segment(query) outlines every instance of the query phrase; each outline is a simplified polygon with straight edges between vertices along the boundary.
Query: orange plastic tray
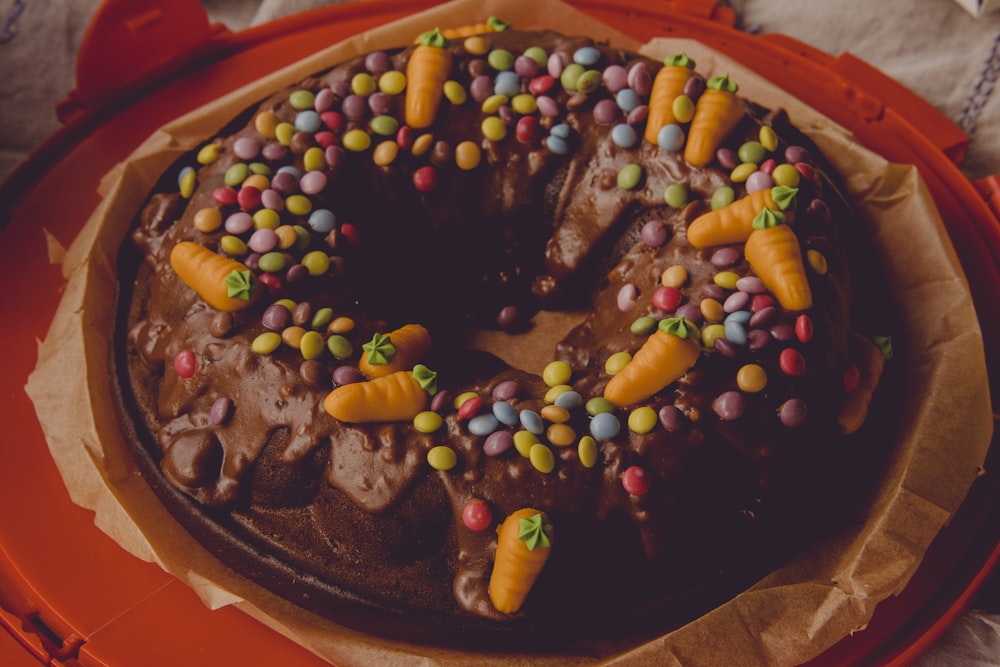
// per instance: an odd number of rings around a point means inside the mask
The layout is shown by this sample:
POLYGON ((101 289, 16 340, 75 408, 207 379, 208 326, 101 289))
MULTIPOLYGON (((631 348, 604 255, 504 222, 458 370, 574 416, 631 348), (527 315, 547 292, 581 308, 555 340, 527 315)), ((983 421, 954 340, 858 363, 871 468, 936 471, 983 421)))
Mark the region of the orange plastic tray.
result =
MULTIPOLYGON (((44 231, 67 246, 98 202, 97 180, 160 125, 231 90, 339 40, 437 4, 429 0, 372 0, 320 9, 235 34, 209 22, 197 1, 107 0, 95 19, 79 59, 78 87, 58 109, 67 124, 0 187, 0 281, 5 291, 0 347, 4 355, 0 409, 6 431, 0 475, 0 621, 0 663, 122 667, 126 665, 324 664, 316 657, 235 609, 207 610, 188 588, 157 567, 130 556, 93 525, 93 514, 72 503, 51 458, 23 386, 36 361, 36 340, 44 337, 64 284, 58 267, 49 263, 44 231)), ((621 4, 608 0, 574 0, 572 4, 641 41, 660 35, 692 38, 724 51, 853 131, 871 149, 894 161, 915 164, 930 188, 970 280, 986 342, 993 397, 1000 396, 1000 311, 995 306, 1000 289, 1000 225, 996 207, 1000 199, 1000 180, 970 183, 956 167, 968 138, 924 102, 850 54, 835 58, 783 36, 752 36, 733 29, 733 13, 708 0, 621 4)), ((868 629, 842 641, 812 664, 816 665, 905 665, 940 636, 968 604, 1000 555, 1000 479, 988 474, 978 481, 956 517, 936 540, 921 567, 901 595, 880 605, 868 629)), ((987 469, 1000 469, 1000 447, 992 447, 987 469)))

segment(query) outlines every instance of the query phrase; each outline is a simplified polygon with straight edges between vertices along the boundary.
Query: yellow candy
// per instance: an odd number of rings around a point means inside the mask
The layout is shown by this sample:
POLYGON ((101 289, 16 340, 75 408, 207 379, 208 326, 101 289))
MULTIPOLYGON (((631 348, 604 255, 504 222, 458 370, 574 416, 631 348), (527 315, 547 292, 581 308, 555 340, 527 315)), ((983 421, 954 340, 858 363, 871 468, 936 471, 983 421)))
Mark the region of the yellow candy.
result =
POLYGON ((710 348, 714 347, 714 343, 716 339, 725 337, 725 327, 721 324, 710 324, 702 329, 702 342, 705 347, 710 348))
POLYGON ((661 276, 660 282, 664 286, 679 288, 687 282, 689 274, 685 266, 679 265, 673 265, 664 270, 661 276))
POLYGON ((467 93, 464 87, 459 82, 452 80, 444 82, 443 88, 443 92, 446 99, 453 105, 457 106, 465 103, 467 99, 467 93))
POLYGON ((718 273, 713 277, 713 281, 716 285, 725 289, 732 290, 736 289, 736 284, 740 277, 736 272, 730 271, 723 271, 718 273))
POLYGON ((445 471, 452 469, 457 463, 457 455, 455 451, 449 447, 442 445, 431 448, 427 455, 427 460, 430 466, 436 470, 445 471))
POLYGON ((297 305, 296 302, 291 299, 287 298, 282 298, 274 302, 274 305, 280 305, 285 307, 290 312, 294 311, 297 305))
POLYGON ((305 254, 300 261, 303 266, 305 266, 311 276, 321 276, 325 274, 329 268, 330 264, 329 256, 324 251, 316 250, 305 254))
POLYGON ((306 333, 306 330, 300 326, 291 326, 284 329, 281 333, 280 338, 285 344, 294 349, 299 349, 302 339, 306 333))
POLYGON ((244 256, 247 252, 247 247, 245 242, 237 236, 229 235, 225 235, 219 241, 221 250, 231 256, 244 256))
POLYGON ((200 231, 207 233, 214 231, 220 227, 222 223, 222 218, 221 214, 217 209, 211 208, 205 208, 199 210, 195 215, 193 221, 194 226, 200 231))
POLYGON ((778 146, 778 137, 772 128, 763 124, 760 128, 758 138, 761 145, 768 151, 774 151, 778 146))
POLYGON ((467 171, 474 169, 478 166, 481 160, 481 149, 476 143, 467 140, 459 143, 455 150, 455 157, 456 165, 461 169, 467 171))
POLYGON ((543 381, 550 387, 562 384, 566 384, 570 379, 572 374, 572 370, 568 363, 559 360, 548 363, 543 371, 542 376, 543 381))
POLYGON ((387 166, 393 163, 397 158, 399 149, 398 144, 394 141, 388 140, 382 142, 377 145, 373 153, 373 160, 377 166, 387 166))
POLYGON ((545 445, 540 443, 536 443, 529 449, 529 459, 533 467, 540 472, 545 473, 549 473, 555 468, 555 458, 551 449, 545 445))
POLYGON ((557 398, 562 394, 573 389, 572 387, 566 384, 557 384, 548 389, 544 397, 544 401, 548 404, 554 404, 557 398))
POLYGON ((628 415, 628 425, 630 430, 638 434, 644 434, 650 432, 655 426, 658 421, 658 417, 656 412, 652 407, 644 406, 635 409, 628 415))
POLYGON ((352 318, 344 316, 340 316, 333 319, 328 326, 328 332, 332 334, 343 334, 351 332, 355 327, 356 323, 352 318))
POLYGON ((376 83, 373 77, 368 73, 362 72, 353 76, 350 83, 351 89, 354 94, 361 96, 366 97, 375 92, 376 88, 376 83))
POLYGON ((217 143, 210 143, 202 147, 197 154, 196 159, 199 164, 206 165, 215 161, 219 155, 220 147, 217 143))
POLYGON ((276 115, 270 111, 264 111, 256 116, 254 123, 255 128, 258 133, 264 137, 271 139, 276 138, 276 129, 278 122, 276 115))
POLYGON ((425 433, 431 433, 439 429, 443 423, 442 417, 438 413, 431 411, 424 411, 417 414, 413 420, 413 426, 418 432, 425 433))
POLYGON ((554 423, 548 427, 546 435, 548 440, 553 446, 564 447, 572 445, 576 438, 576 432, 572 427, 564 423, 554 423))
POLYGON ((353 152, 362 152, 368 149, 371 144, 371 138, 369 134, 363 130, 355 128, 344 133, 342 140, 342 145, 347 149, 353 152))
POLYGON ((513 443, 516 450, 523 456, 528 457, 531 449, 536 444, 538 444, 538 440, 536 436, 530 432, 525 430, 519 430, 513 434, 513 443))
POLYGON ((588 435, 584 435, 580 440, 577 447, 577 451, 579 459, 582 465, 587 468, 591 468, 596 464, 599 452, 597 446, 596 440, 588 435))
POLYGON ((742 163, 733 169, 730 175, 730 180, 734 183, 740 183, 746 181, 753 173, 757 171, 757 165, 753 163, 742 163))
POLYGON ((384 73, 379 77, 378 84, 379 90, 384 93, 390 95, 398 95, 406 88, 406 77, 401 71, 389 71, 384 73))
POLYGON ((496 113, 500 108, 506 104, 509 100, 508 96, 501 94, 493 94, 488 97, 482 102, 481 109, 483 113, 490 114, 496 113))
POLYGON ((533 94, 523 93, 521 94, 515 95, 511 101, 511 106, 516 113, 523 115, 529 115, 535 112, 537 109, 536 99, 533 94))
POLYGON ((241 185, 255 188, 262 191, 268 188, 270 183, 268 178, 261 174, 252 174, 243 181, 241 185))
POLYGON ((279 143, 285 146, 290 146, 292 137, 297 130, 293 124, 286 122, 280 122, 275 128, 275 136, 279 143))
POLYGON ((693 118, 695 106, 693 102, 689 96, 683 94, 678 96, 673 100, 672 107, 673 114, 676 120, 680 123, 687 123, 693 118))
POLYGON ((824 255, 820 252, 814 249, 807 250, 807 260, 810 266, 817 275, 825 275, 828 270, 828 264, 824 255))
POLYGON ((481 128, 483 136, 491 141, 498 142, 505 138, 507 132, 507 128, 503 121, 498 116, 489 116, 482 121, 481 128))
POLYGON ((543 407, 540 411, 540 415, 545 419, 554 423, 563 423, 568 421, 570 417, 569 411, 561 406, 557 406, 553 404, 550 404, 543 407))
POLYGON ((326 166, 325 153, 322 148, 314 146, 306 150, 303 156, 303 165, 306 171, 316 171, 325 169, 326 166))
POLYGON ((316 331, 306 331, 299 341, 299 350, 303 358, 307 360, 315 359, 321 356, 326 346, 323 335, 316 331))
POLYGON ((771 174, 773 182, 775 186, 785 186, 793 188, 798 186, 800 182, 800 172, 791 164, 784 163, 775 167, 771 174))
POLYGON ((710 322, 718 322, 723 320, 725 314, 723 305, 718 300, 712 299, 704 299, 699 303, 700 312, 705 319, 710 322))
POLYGON ((626 351, 620 351, 609 356, 605 363, 604 368, 606 372, 613 375, 619 372, 631 361, 632 355, 626 351))
POLYGON ((487 52, 489 47, 485 39, 481 36, 476 35, 467 38, 463 43, 463 47, 468 54, 475 55, 485 55, 487 52))
POLYGON ((260 209, 254 213, 252 217, 255 229, 276 229, 280 224, 280 216, 278 212, 270 209, 260 209))
POLYGON ((285 203, 286 210, 293 215, 302 216, 309 214, 312 209, 312 203, 310 199, 303 195, 294 194, 286 198, 285 203))
POLYGON ((255 353, 262 354, 269 354, 276 350, 282 342, 280 336, 274 332, 266 332, 257 336, 252 343, 252 349, 255 353))
POLYGON ((767 384, 767 376, 765 370, 760 366, 756 364, 746 364, 739 369, 737 373, 737 386, 743 391, 749 393, 756 393, 764 389, 767 384))
POLYGON ((411 148, 411 153, 415 156, 420 156, 427 152, 431 147, 433 143, 433 134, 427 133, 416 138, 411 148))
POLYGON ((179 184, 179 192, 183 198, 187 199, 191 197, 195 188, 197 180, 197 175, 193 170, 184 173, 179 184))

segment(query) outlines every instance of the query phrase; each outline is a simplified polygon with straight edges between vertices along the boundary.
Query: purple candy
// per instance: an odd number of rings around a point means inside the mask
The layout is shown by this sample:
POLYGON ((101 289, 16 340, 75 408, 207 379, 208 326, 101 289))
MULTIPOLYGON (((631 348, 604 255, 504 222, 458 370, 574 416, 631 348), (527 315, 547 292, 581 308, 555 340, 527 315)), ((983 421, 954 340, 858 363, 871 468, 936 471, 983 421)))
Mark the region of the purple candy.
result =
POLYGON ((793 325, 787 322, 779 322, 770 328, 770 335, 776 340, 783 342, 789 342, 796 338, 793 325))
POLYGON ((210 419, 213 424, 217 425, 221 425, 228 421, 232 411, 233 405, 233 401, 227 397, 220 397, 214 401, 210 409, 210 419))
POLYGON ((748 306, 750 299, 750 295, 745 292, 734 292, 726 298, 723 304, 723 310, 727 313, 733 313, 744 309, 748 306))
POLYGON ((335 385, 342 385, 354 383, 361 379, 361 374, 357 367, 352 365, 343 365, 334 369, 332 373, 332 379, 335 385))
POLYGON ((736 286, 738 290, 752 294, 758 294, 766 291, 766 287, 761 279, 756 276, 745 276, 738 279, 736 283, 736 286))
POLYGON ((734 169, 740 162, 739 158, 736 152, 731 149, 723 147, 717 150, 716 157, 721 166, 726 169, 734 169))
POLYGON ((303 264, 294 264, 288 268, 285 277, 286 282, 292 284, 301 282, 306 279, 309 275, 308 269, 303 264))
POLYGON ((703 317, 699 305, 692 303, 687 303, 678 307, 674 312, 675 316, 682 317, 686 320, 696 325, 700 323, 703 317))
POLYGON ((275 191, 281 195, 286 196, 297 193, 299 188, 299 179, 292 173, 284 171, 280 171, 272 177, 270 184, 271 189, 275 191))
POLYGON ((289 151, 288 147, 276 142, 269 142, 263 146, 262 151, 261 151, 264 158, 271 161, 280 161, 287 157, 289 151))
POLYGON ((513 438, 510 432, 505 430, 491 432, 486 438, 483 445, 483 452, 490 456, 497 456, 502 454, 511 448, 513 444, 513 438))
POLYGON ((650 220, 643 225, 640 234, 641 239, 647 246, 655 248, 663 245, 667 240, 669 236, 669 229, 661 220, 650 220))
POLYGON ((314 110, 320 113, 332 109, 336 98, 332 90, 325 88, 316 93, 314 100, 314 110))
POLYGON ((745 399, 742 393, 737 391, 728 391, 719 395, 713 403, 713 409, 720 418, 725 421, 729 421, 739 419, 743 414, 745 410, 745 399))
POLYGON ((804 423, 807 417, 807 407, 804 400, 793 398, 786 401, 779 407, 778 416, 783 425, 792 428, 798 427, 804 423))
POLYGON ((519 383, 514 380, 508 380, 498 383, 494 388, 491 395, 492 399, 498 401, 507 401, 513 399, 517 394, 519 390, 519 383))
POLYGON ((331 83, 330 88, 337 97, 342 99, 348 96, 351 92, 350 83, 345 80, 339 80, 331 83))
POLYGON ((250 160, 256 157, 260 151, 260 146, 258 142, 251 137, 242 137, 233 142, 232 148, 235 155, 242 160, 250 160))
POLYGON ((619 112, 616 102, 609 97, 600 101, 594 106, 593 113, 595 122, 599 125, 611 125, 617 120, 619 112))
POLYGON ((368 107, 366 98, 356 94, 349 94, 343 101, 341 105, 341 110, 344 116, 349 120, 359 120, 365 117, 368 107))
POLYGON ((727 359, 735 359, 737 355, 737 350, 735 344, 727 338, 719 337, 714 340, 713 345, 714 349, 727 359))
POLYGON ((761 190, 770 189, 773 185, 773 181, 771 175, 763 171, 756 171, 748 177, 745 185, 748 195, 761 190))
POLYGON ((718 268, 731 266, 739 261, 741 254, 740 250, 733 246, 726 246, 715 251, 711 256, 710 261, 712 265, 718 268))
POLYGON ((253 220, 249 213, 241 211, 232 214, 227 217, 224 223, 224 230, 230 234, 240 235, 250 230, 253 226, 253 220))
POLYGON ((562 56, 558 53, 551 53, 547 60, 547 73, 551 76, 557 79, 559 78, 565 65, 562 56))
POLYGON ((638 95, 643 97, 648 96, 651 90, 653 78, 644 62, 638 62, 629 69, 627 75, 627 82, 630 88, 635 91, 638 95))
POLYGON ((346 154, 344 150, 341 146, 333 145, 326 148, 324 156, 326 164, 332 169, 335 170, 346 162, 346 154))
POLYGON ((807 149, 800 146, 789 146, 785 151, 785 160, 790 163, 797 163, 802 162, 807 163, 811 163, 812 159, 807 149))
POLYGON ((748 324, 751 328, 768 327, 775 321, 777 314, 777 309, 772 306, 768 306, 757 311, 752 314, 748 324))
POLYGON ((541 115, 548 117, 555 117, 559 115, 560 111, 558 102, 551 97, 543 95, 538 97, 536 100, 537 107, 541 115))
POLYGON ((679 432, 685 429, 687 425, 687 419, 681 410, 673 405, 665 405, 659 410, 658 415, 660 423, 668 432, 679 432))
POLYGON ((383 51, 375 51, 368 54, 365 58, 365 69, 369 72, 375 74, 384 72, 390 70, 392 65, 390 57, 383 51))
POLYGON ((367 98, 368 107, 374 115, 381 115, 388 114, 393 108, 393 99, 391 96, 381 92, 375 92, 367 98))
POLYGON ((638 295, 638 290, 634 284, 629 283, 622 286, 619 291, 617 297, 617 305, 619 309, 624 312, 630 309, 634 304, 638 295))
POLYGON ((627 76, 627 70, 620 65, 613 65, 606 67, 602 74, 603 83, 610 92, 615 93, 624 88, 628 85, 627 76))
POLYGON ((754 351, 760 350, 766 347, 771 339, 770 333, 764 329, 750 329, 747 333, 747 346, 749 350, 754 351))
POLYGON ((640 104, 628 112, 626 120, 627 124, 632 125, 639 125, 647 120, 649 112, 649 107, 644 104, 640 104))
POLYGON ((703 286, 701 294, 703 298, 715 299, 721 301, 726 298, 727 292, 725 289, 713 283, 710 283, 703 286))
POLYGON ((284 210, 284 198, 277 192, 271 188, 267 188, 261 192, 261 202, 263 207, 278 212, 284 210))
POLYGON ((278 244, 278 237, 274 230, 269 228, 261 228, 253 232, 247 243, 248 247, 255 252, 262 254, 269 252, 275 248, 278 244))
POLYGON ((273 304, 265 309, 261 317, 261 322, 264 327, 270 330, 279 332, 288 327, 291 322, 291 314, 286 306, 278 304, 273 304))
POLYGON ((431 400, 430 407, 431 411, 440 413, 448 406, 451 401, 451 397, 449 391, 443 390, 436 393, 431 400))
POLYGON ((540 66, 531 56, 519 55, 514 62, 514 72, 521 77, 525 79, 530 79, 536 77, 540 71, 540 66))
POLYGON ((470 82, 469 90, 472 97, 475 101, 480 103, 489 97, 494 94, 494 82, 493 78, 484 74, 476 77, 470 82))
POLYGON ((700 76, 693 76, 688 79, 684 86, 683 93, 693 100, 695 100, 700 96, 704 89, 705 82, 700 76))
POLYGON ((828 205, 822 199, 812 199, 806 209, 807 213, 817 216, 822 222, 829 222, 830 218, 830 213, 828 205))

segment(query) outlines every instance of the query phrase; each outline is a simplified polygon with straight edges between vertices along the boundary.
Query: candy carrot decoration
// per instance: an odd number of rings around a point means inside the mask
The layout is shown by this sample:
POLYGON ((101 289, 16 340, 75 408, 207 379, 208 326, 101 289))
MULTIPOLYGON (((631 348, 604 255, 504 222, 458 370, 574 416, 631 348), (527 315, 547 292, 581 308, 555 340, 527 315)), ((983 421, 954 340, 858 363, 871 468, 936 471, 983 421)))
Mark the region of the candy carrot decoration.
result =
POLYGON ((794 207, 797 190, 786 186, 776 186, 772 188, 757 191, 721 208, 702 214, 689 224, 686 232, 688 241, 697 248, 746 242, 753 230, 753 220, 765 208, 777 211, 785 211, 794 207))
POLYGON ((669 318, 661 321, 658 328, 644 343, 629 362, 609 381, 604 390, 604 397, 616 406, 621 407, 632 405, 649 397, 679 378, 696 363, 702 349, 696 331, 692 325, 682 318, 669 318))
POLYGON ((402 370, 409 370, 429 353, 431 348, 431 338, 426 328, 418 324, 407 324, 385 335, 376 333, 370 342, 363 345, 364 352, 359 362, 360 371, 370 377, 380 377, 402 370))
POLYGON ((725 75, 720 77, 714 77, 707 82, 706 89, 698 100, 688 133, 687 143, 685 147, 684 158, 691 165, 697 167, 706 165, 713 159, 716 149, 744 116, 743 104, 735 94, 739 87, 725 75))
POLYGON ((675 121, 673 110, 674 100, 684 92, 687 81, 694 75, 693 69, 696 65, 686 54, 682 53, 668 57, 654 79, 649 100, 649 112, 644 136, 647 141, 654 145, 658 144, 658 135, 662 127, 675 121))
POLYGON ((175 245, 170 254, 171 267, 182 281, 197 292, 201 298, 218 310, 233 312, 243 309, 253 302, 255 284, 251 271, 242 263, 219 254, 194 242, 182 241, 175 245))
POLYGON ((784 214, 765 208, 753 221, 754 230, 746 241, 744 255, 751 268, 776 297, 783 308, 792 311, 808 310, 812 305, 812 297, 797 236, 784 221, 784 214))
POLYGON ((405 95, 405 123, 415 129, 423 129, 429 127, 435 120, 443 95, 443 86, 450 76, 452 68, 452 55, 449 49, 450 41, 437 30, 419 36, 419 45, 414 48, 407 64, 406 75, 407 85, 405 95))
POLYGON ((851 434, 860 428, 866 419, 871 401, 881 377, 887 356, 875 343, 860 335, 854 333, 849 341, 849 353, 860 372, 858 384, 848 394, 836 419, 844 434, 851 434))
POLYGON ((332 390, 324 400, 324 408, 328 414, 342 422, 363 423, 411 420, 426 407, 429 392, 433 394, 434 372, 418 365, 413 371, 400 371, 367 381, 341 385, 332 390))
POLYGON ((501 32, 509 28, 509 24, 494 16, 491 16, 484 22, 446 29, 440 31, 444 37, 451 40, 461 39, 475 35, 493 32, 501 32))
POLYGON ((494 607, 502 613, 514 613, 520 609, 549 556, 552 548, 552 528, 543 512, 531 508, 524 508, 514 512, 507 517, 498 529, 498 540, 494 565, 488 588, 489 595, 494 607))

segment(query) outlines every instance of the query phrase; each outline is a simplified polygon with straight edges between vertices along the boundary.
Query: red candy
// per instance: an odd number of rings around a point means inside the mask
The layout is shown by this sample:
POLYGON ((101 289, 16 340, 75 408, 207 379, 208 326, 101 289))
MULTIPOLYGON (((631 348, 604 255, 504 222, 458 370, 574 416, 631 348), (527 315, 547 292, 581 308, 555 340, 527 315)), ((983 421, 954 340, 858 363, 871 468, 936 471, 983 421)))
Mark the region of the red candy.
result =
POLYGON ((795 334, 799 341, 803 343, 806 343, 810 341, 814 332, 813 324, 810 317, 805 314, 801 314, 796 318, 795 325, 795 334))
POLYGON ((336 135, 332 132, 328 131, 320 131, 315 134, 314 137, 318 146, 324 149, 337 144, 338 140, 336 135))
POLYGON ((646 470, 639 466, 631 466, 622 473, 621 478, 623 486, 630 495, 641 496, 649 492, 652 483, 646 470))
POLYGON ((262 193, 260 189, 252 186, 242 186, 237 194, 237 201, 241 209, 245 211, 253 211, 261 207, 262 199, 262 193))
POLYGON ((264 286, 269 292, 277 292, 283 286, 283 282, 281 278, 274 274, 268 273, 262 273, 257 278, 260 284, 264 286))
POLYGON ((197 360, 193 352, 189 350, 183 350, 174 357, 174 367, 175 371, 180 378, 187 379, 193 377, 197 369, 197 360))
POLYGON ((779 366, 786 375, 797 377, 804 375, 806 371, 806 364, 805 359, 801 353, 797 349, 791 348, 786 348, 779 354, 779 366))
POLYGON ((794 164, 794 166, 801 176, 807 180, 811 181, 815 181, 815 174, 812 166, 803 162, 798 162, 794 164))
POLYGON ((652 296, 652 304, 658 309, 665 312, 673 312, 679 305, 682 298, 681 292, 676 288, 668 286, 661 286, 655 290, 652 296))
POLYGON ((334 132, 340 132, 344 129, 345 123, 344 115, 336 111, 328 110, 320 114, 320 119, 326 127, 334 132))
POLYGON ((524 116, 517 121, 515 130, 515 134, 518 141, 525 144, 530 144, 535 142, 539 135, 539 124, 537 119, 533 116, 524 116))
POLYGON ((858 386, 860 382, 860 371, 854 363, 849 363, 844 372, 842 378, 844 389, 849 393, 854 391, 858 386))
POLYGON ((232 187, 219 187, 212 191, 212 198, 214 202, 221 206, 231 206, 237 204, 237 193, 232 187))
POLYGON ((459 406, 457 414, 460 419, 467 419, 477 414, 480 410, 484 402, 483 398, 479 396, 475 396, 466 400, 459 406))
POLYGON ((492 523, 492 511, 489 506, 485 501, 474 498, 467 503, 463 510, 462 515, 463 524, 470 530, 478 532, 487 529, 492 523))
POLYGON ((401 150, 409 150, 413 145, 415 138, 413 129, 409 126, 403 125, 398 129, 396 137, 396 143, 401 150))
POLYGON ((750 306, 750 312, 755 313, 765 308, 774 306, 775 304, 774 298, 767 294, 755 294, 751 297, 750 306))
POLYGON ((357 246, 360 242, 360 233, 357 227, 351 223, 342 223, 339 228, 342 235, 350 244, 357 246))
POLYGON ((555 81, 554 77, 547 75, 543 75, 533 78, 529 83, 529 91, 536 96, 546 94, 554 85, 555 81))
POLYGON ((776 162, 773 158, 769 158, 760 164, 759 170, 767 174, 771 174, 776 166, 776 162))
POLYGON ((422 166, 414 172, 412 177, 415 188, 421 192, 431 192, 437 187, 438 181, 438 173, 432 166, 422 166))

